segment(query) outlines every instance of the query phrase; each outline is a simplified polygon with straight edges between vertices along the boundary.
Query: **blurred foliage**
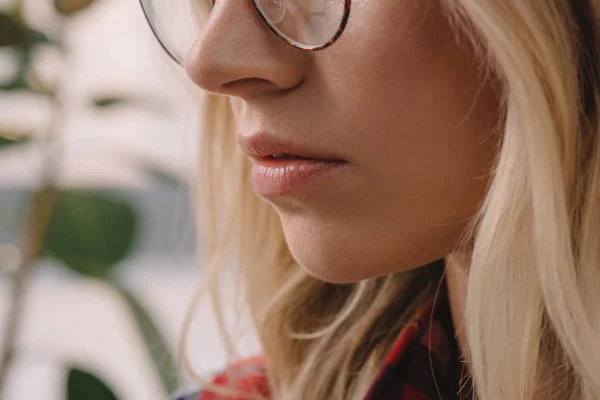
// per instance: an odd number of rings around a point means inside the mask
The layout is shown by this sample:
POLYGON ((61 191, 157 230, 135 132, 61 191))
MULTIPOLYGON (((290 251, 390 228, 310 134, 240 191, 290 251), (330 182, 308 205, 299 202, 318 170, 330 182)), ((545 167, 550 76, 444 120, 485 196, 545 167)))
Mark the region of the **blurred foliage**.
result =
POLYGON ((45 34, 28 26, 21 20, 19 15, 13 15, 5 13, 0 13, 0 47, 16 47, 26 51, 31 49, 38 45, 46 45, 52 43, 48 36, 45 34))
POLYGON ((107 279, 113 269, 117 267, 119 262, 125 258, 132 249, 138 230, 138 216, 135 209, 127 202, 90 193, 82 192, 64 192, 59 192, 48 228, 48 234, 46 242, 46 249, 48 254, 61 261, 70 269, 86 276, 107 279))
POLYGON ((175 362, 169 350, 166 340, 151 316, 133 293, 117 283, 115 285, 122 297, 128 305, 133 317, 141 329, 142 336, 147 348, 154 363, 160 370, 160 377, 163 387, 174 388, 178 386, 178 377, 173 368, 175 362))
POLYGON ((102 108, 106 108, 124 105, 129 103, 131 101, 130 100, 123 97, 98 97, 93 100, 93 104, 97 107, 102 108))
MULTIPOLYGON (((55 194, 50 215, 41 244, 24 243, 23 248, 40 246, 43 250, 42 255, 58 259, 64 267, 83 277, 101 280, 115 289, 131 313, 131 319, 137 328, 149 354, 154 362, 155 371, 166 395, 172 393, 178 386, 176 367, 173 355, 157 324, 141 301, 119 281, 117 273, 121 262, 134 250, 142 219, 133 205, 124 200, 88 191, 64 191, 51 186, 55 194)), ((24 91, 34 95, 44 96, 56 105, 60 105, 60 99, 55 96, 57 82, 46 82, 32 72, 32 65, 35 60, 34 50, 40 46, 53 46, 53 50, 65 56, 67 49, 62 45, 63 37, 55 37, 50 33, 37 30, 29 25, 23 13, 22 0, 16 0, 8 11, 0 12, 0 49, 12 49, 17 56, 18 69, 6 82, 0 82, 0 92, 24 91)), ((67 400, 118 400, 117 395, 99 378, 92 372, 69 366, 66 387, 67 400)), ((80 13, 101 0, 52 0, 56 14, 57 32, 64 32, 61 28, 80 13)), ((94 96, 91 106, 98 109, 112 109, 127 105, 142 106, 147 99, 104 94, 94 96)), ((17 132, 0 129, 0 150, 28 145, 32 138, 32 132, 17 132)), ((173 184, 178 184, 177 178, 155 166, 149 164, 143 166, 149 175, 173 184)), ((37 215, 34 208, 41 206, 36 202, 30 201, 27 207, 31 208, 33 215, 37 215)), ((52 126, 50 130, 60 134, 60 127, 52 126)))
POLYGON ((28 133, 14 131, 0 130, 0 149, 16 145, 28 143, 31 139, 31 132, 26 132, 28 133))
POLYGON ((77 368, 73 367, 69 369, 66 386, 67 388, 67 400, 117 400, 117 397, 111 389, 102 381, 90 372, 77 368))
POLYGON ((139 109, 144 109, 149 112, 156 113, 164 113, 168 106, 163 101, 145 96, 141 96, 128 93, 130 94, 112 95, 98 95, 91 100, 91 106, 95 107, 98 110, 110 110, 123 108, 124 106, 135 107, 139 109))
POLYGON ((54 4, 56 11, 65 16, 71 16, 76 13, 85 9, 95 1, 93 0, 54 0, 54 4))

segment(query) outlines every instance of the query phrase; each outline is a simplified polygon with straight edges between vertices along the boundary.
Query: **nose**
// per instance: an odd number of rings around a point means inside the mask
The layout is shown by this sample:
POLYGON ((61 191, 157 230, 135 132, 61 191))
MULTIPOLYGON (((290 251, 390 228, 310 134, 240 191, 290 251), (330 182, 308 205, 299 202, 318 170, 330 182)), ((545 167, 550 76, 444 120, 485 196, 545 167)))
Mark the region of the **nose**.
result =
POLYGON ((186 74, 201 88, 213 93, 246 98, 262 94, 280 92, 296 87, 302 82, 308 55, 303 51, 292 47, 276 36, 260 18, 251 0, 223 0, 217 1, 205 29, 186 58, 185 65, 186 74))

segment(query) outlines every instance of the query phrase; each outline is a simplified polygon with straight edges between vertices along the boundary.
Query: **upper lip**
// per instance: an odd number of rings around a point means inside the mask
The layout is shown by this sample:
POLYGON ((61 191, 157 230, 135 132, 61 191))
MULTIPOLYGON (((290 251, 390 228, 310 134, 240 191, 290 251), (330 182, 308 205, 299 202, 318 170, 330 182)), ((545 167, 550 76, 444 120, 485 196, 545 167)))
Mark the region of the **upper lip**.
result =
POLYGON ((266 132, 261 132, 248 136, 238 134, 237 139, 239 145, 243 152, 252 158, 257 161, 271 159, 274 154, 286 154, 319 160, 334 161, 345 161, 333 153, 310 148, 305 146, 280 139, 266 132))

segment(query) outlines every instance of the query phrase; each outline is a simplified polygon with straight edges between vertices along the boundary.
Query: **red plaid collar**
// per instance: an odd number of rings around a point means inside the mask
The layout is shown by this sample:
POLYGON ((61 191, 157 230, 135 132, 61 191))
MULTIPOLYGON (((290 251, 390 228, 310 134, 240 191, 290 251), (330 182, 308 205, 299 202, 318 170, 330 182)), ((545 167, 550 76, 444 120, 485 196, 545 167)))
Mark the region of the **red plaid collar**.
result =
POLYGON ((365 398, 367 400, 471 400, 473 396, 472 392, 463 376, 463 370, 459 351, 456 343, 449 302, 445 289, 440 294, 419 309, 413 318, 402 330, 395 344, 385 360, 384 365, 365 398))
MULTIPOLYGON (((473 398, 472 392, 465 385, 460 393, 462 368, 455 340, 448 299, 443 290, 441 295, 421 307, 399 335, 392 349, 385 360, 384 365, 364 400, 468 400, 473 398)), ((231 365, 227 370, 213 378, 213 383, 233 387, 243 392, 261 393, 269 398, 269 391, 264 361, 261 357, 253 357, 231 365)), ((175 396, 172 400, 239 400, 237 399, 224 399, 207 390, 191 394, 175 396)))

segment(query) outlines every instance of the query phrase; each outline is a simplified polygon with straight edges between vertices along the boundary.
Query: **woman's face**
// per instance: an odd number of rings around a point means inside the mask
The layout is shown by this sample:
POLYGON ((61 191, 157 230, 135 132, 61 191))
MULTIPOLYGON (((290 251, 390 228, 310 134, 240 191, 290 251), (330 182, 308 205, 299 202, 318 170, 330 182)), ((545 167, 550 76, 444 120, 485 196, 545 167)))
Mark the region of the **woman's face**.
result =
POLYGON ((499 95, 490 82, 483 84, 481 64, 465 41, 459 46, 438 0, 354 0, 345 32, 333 46, 322 51, 308 52, 290 46, 273 34, 257 14, 250 1, 222 0, 217 2, 207 29, 186 59, 186 70, 191 79, 203 89, 230 96, 238 122, 238 136, 260 147, 265 133, 281 141, 347 161, 328 172, 287 190, 270 190, 254 182, 258 193, 274 206, 281 219, 287 243, 295 259, 315 276, 332 282, 348 282, 420 266, 449 254, 485 194, 489 168, 495 155, 498 135, 492 133, 499 119, 499 95))

